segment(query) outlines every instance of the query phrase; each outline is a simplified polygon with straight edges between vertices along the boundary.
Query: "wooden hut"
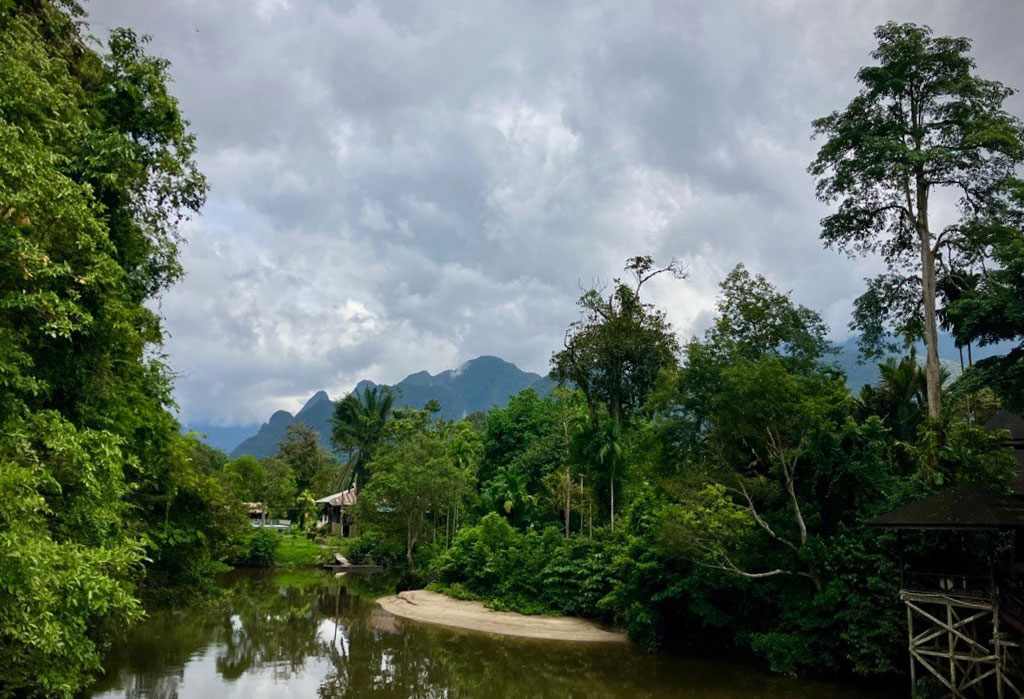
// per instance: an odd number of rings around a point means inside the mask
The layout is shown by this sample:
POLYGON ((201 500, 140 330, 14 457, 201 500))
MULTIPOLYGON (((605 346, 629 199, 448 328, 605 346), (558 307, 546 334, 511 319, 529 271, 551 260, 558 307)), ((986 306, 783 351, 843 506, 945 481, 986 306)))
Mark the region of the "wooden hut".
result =
POLYGON ((905 552, 916 547, 902 546, 900 598, 906 606, 911 683, 915 688, 919 677, 931 677, 958 699, 974 696, 1024 697, 1024 495, 1024 419, 1002 410, 985 425, 991 429, 1009 430, 1008 446, 1014 449, 1020 470, 1011 490, 1001 491, 989 488, 964 486, 951 488, 878 517, 868 524, 897 531, 902 540, 913 532, 932 532, 927 560, 915 560, 905 552))
POLYGON ((332 533, 339 534, 343 537, 355 536, 354 508, 357 501, 357 489, 353 487, 346 490, 326 496, 315 501, 320 511, 318 526, 329 529, 332 533))

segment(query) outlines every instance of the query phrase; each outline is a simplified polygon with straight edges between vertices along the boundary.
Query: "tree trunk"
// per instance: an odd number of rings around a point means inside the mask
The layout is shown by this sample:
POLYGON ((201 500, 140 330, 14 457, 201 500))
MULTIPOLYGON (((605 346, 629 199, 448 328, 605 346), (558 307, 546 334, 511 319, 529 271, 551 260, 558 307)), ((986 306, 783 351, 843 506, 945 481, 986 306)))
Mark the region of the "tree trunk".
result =
POLYGON ((407 529, 407 539, 406 558, 410 573, 414 568, 414 564, 413 551, 416 539, 413 533, 411 524, 407 529))
POLYGON ((571 473, 567 465, 566 495, 565 518, 565 534, 566 538, 570 538, 571 497, 572 483, 571 477, 571 473))
POLYGON ((610 519, 611 529, 614 530, 615 520, 615 499, 614 476, 614 465, 611 470, 610 489, 610 519))
POLYGON ((937 419, 941 412, 940 378, 938 350, 938 334, 936 310, 936 280, 935 257, 928 225, 928 191, 919 185, 917 197, 918 220, 917 225, 920 242, 920 250, 922 269, 922 285, 924 312, 924 332, 926 348, 926 373, 928 412, 930 418, 937 419))

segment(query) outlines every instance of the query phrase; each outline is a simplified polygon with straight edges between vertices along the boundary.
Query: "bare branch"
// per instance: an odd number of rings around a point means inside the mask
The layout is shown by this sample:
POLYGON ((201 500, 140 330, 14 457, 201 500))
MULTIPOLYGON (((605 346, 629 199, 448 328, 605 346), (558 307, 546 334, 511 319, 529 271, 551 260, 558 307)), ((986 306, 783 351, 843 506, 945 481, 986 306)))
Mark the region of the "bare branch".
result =
POLYGON ((740 489, 739 490, 747 501, 747 508, 757 524, 775 540, 785 545, 795 552, 799 551, 796 545, 784 538, 778 535, 764 519, 760 516, 752 499, 742 481, 739 482, 740 489))
POLYGON ((790 499, 794 514, 800 533, 801 546, 806 545, 808 536, 806 525, 795 490, 795 472, 801 449, 795 449, 791 459, 787 457, 779 436, 769 427, 767 429, 769 449, 776 457, 783 471, 785 488, 790 499))

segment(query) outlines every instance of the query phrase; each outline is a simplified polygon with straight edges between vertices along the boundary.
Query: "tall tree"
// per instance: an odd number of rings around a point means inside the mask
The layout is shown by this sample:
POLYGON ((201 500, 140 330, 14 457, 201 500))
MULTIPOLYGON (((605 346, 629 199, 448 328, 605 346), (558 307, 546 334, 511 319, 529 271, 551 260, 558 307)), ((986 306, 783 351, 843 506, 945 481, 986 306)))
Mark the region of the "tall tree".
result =
POLYGON ((295 479, 297 489, 301 491, 309 489, 318 473, 331 467, 336 473, 337 465, 328 453, 321 447, 318 433, 307 425, 295 422, 288 426, 284 439, 280 442, 275 459, 284 462, 290 467, 295 479))
POLYGON ((350 477, 356 482, 362 484, 366 482, 370 474, 367 470, 367 465, 373 457, 373 451, 381 441, 386 423, 392 412, 394 405, 394 395, 390 388, 383 386, 374 386, 363 391, 350 393, 337 403, 332 420, 333 428, 333 441, 338 448, 348 454, 346 481, 350 477))
POLYGON ((853 325, 862 331, 863 349, 878 353, 890 326, 906 337, 923 336, 927 350, 926 371, 929 416, 936 419, 941 411, 937 319, 937 267, 948 261, 941 251, 955 240, 956 221, 940 230, 933 218, 932 200, 944 194, 955 200, 962 217, 970 217, 995 195, 1024 157, 1021 123, 1002 108, 1012 91, 1000 83, 977 77, 969 38, 935 37, 928 27, 890 22, 875 29, 878 46, 872 54, 879 64, 862 68, 856 75, 862 90, 844 109, 814 121, 814 133, 827 139, 808 169, 817 179, 817 193, 822 202, 839 202, 838 210, 822 220, 824 243, 857 254, 880 253, 888 267, 887 273, 869 281, 867 293, 857 300, 853 325))
POLYGON ((178 260, 179 222, 202 206, 207 186, 194 161, 195 141, 168 87, 168 62, 146 55, 145 38, 123 29, 113 31, 105 49, 87 42, 79 31, 81 8, 73 1, 0 2, 0 589, 0 695, 72 696, 97 672, 104 635, 139 616, 135 587, 147 565, 150 579, 164 581, 178 570, 196 571, 175 557, 185 553, 194 560, 204 544, 191 520, 176 515, 187 510, 204 527, 211 490, 191 461, 171 412, 171 374, 159 358, 164 329, 152 301, 182 273, 178 260))
MULTIPOLYGON (((588 290, 578 301, 583 317, 571 325, 566 334, 564 348, 552 356, 552 375, 563 385, 571 383, 578 387, 585 396, 592 422, 596 425, 600 418, 599 408, 606 410, 612 424, 611 433, 621 434, 623 425, 642 407, 662 370, 676 363, 679 343, 664 313, 641 299, 641 291, 644 284, 660 274, 669 273, 678 278, 686 276, 682 266, 675 261, 658 269, 650 256, 639 256, 628 259, 625 270, 634 276, 631 284, 615 278, 611 293, 606 297, 597 289, 588 290)), ((601 461, 610 469, 610 516, 614 524, 614 476, 618 458, 606 458, 601 461)), ((618 445, 617 439, 608 443, 618 445)))

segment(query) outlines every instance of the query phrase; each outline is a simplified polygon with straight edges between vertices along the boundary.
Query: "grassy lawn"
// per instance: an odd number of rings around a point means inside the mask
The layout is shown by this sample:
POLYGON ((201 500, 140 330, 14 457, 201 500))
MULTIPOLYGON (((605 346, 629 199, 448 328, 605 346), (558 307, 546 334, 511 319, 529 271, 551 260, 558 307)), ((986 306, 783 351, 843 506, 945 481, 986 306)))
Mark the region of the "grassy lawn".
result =
POLYGON ((325 555, 324 550, 320 546, 303 535, 291 532, 284 532, 280 534, 280 539, 275 556, 275 567, 288 567, 311 566, 320 563, 325 555))

